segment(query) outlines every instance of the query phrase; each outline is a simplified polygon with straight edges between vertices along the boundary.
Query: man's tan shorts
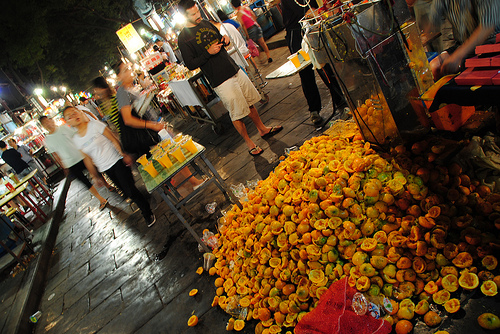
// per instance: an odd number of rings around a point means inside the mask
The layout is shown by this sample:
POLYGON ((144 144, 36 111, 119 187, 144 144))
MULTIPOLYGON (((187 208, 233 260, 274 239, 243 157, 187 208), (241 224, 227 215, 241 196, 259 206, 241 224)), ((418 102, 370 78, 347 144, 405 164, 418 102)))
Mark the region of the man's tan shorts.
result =
POLYGON ((220 98, 224 106, 229 112, 231 120, 234 121, 241 119, 250 114, 250 109, 248 108, 261 100, 261 96, 246 74, 240 69, 235 75, 218 86, 214 88, 215 91, 220 98))

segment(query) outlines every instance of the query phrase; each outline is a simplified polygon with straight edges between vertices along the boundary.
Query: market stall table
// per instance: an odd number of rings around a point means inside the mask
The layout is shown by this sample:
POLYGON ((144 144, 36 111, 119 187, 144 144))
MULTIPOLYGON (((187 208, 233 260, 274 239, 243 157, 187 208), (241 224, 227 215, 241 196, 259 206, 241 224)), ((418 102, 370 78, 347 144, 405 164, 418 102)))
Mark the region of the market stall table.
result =
POLYGON ((18 239, 22 241, 21 246, 16 248, 12 249, 5 244, 2 240, 4 239, 4 235, 2 233, 2 238, 0 238, 0 247, 4 248, 16 261, 24 267, 25 266, 22 261, 21 257, 20 257, 26 246, 33 253, 34 251, 30 240, 24 237, 16 231, 9 218, 2 213, 0 216, 0 224, 7 226, 6 232, 10 230, 15 234, 18 239))
POLYGON ((222 112, 214 112, 213 108, 220 102, 220 98, 216 94, 201 71, 198 71, 197 73, 186 79, 180 80, 173 80, 167 83, 182 106, 199 106, 203 108, 205 113, 208 117, 196 116, 190 113, 190 117, 198 121, 212 124, 213 131, 217 133, 222 132, 222 126, 217 121, 225 109, 222 109, 222 112))
POLYGON ((168 169, 163 168, 157 161, 153 160, 156 171, 160 170, 154 178, 140 165, 138 169, 148 192, 150 193, 157 191, 173 212, 195 239, 202 246, 206 252, 210 252, 210 250, 201 239, 188 222, 179 211, 186 203, 206 188, 210 183, 214 183, 221 191, 227 200, 231 201, 241 207, 241 205, 225 188, 225 183, 209 160, 205 157, 205 147, 197 143, 193 142, 198 150, 195 154, 185 152, 186 160, 181 163, 177 161, 168 169), (171 182, 172 178, 181 170, 189 165, 196 171, 191 177, 198 175, 204 175, 209 177, 203 184, 192 192, 187 197, 182 198, 177 191, 177 187, 188 181, 186 179, 176 187, 171 182), (209 171, 202 165, 195 161, 200 158, 209 171))
POLYGON ((20 180, 19 184, 24 184, 22 183, 28 182, 41 199, 42 200, 47 204, 45 205, 50 205, 49 200, 53 200, 53 198, 50 192, 37 177, 35 177, 36 174, 38 170, 36 169, 30 173, 20 180))
POLYGON ((500 95, 500 86, 490 85, 477 86, 457 85, 454 79, 453 79, 438 90, 430 107, 429 112, 433 112, 437 110, 442 103, 452 104, 457 104, 463 106, 475 106, 479 105, 486 106, 495 106, 500 107, 500 104, 498 96, 500 95))
POLYGON ((41 222, 46 222, 47 216, 43 211, 39 205, 31 198, 30 198, 29 194, 23 194, 27 189, 29 182, 25 181, 27 182, 21 183, 17 186, 14 191, 5 194, 1 197, 0 202, 0 208, 7 204, 9 202, 17 197, 19 197, 29 208, 41 222))
POLYGON ((282 78, 294 75, 302 70, 311 64, 312 64, 312 60, 303 61, 299 67, 297 68, 289 59, 287 62, 274 71, 270 73, 266 76, 266 79, 275 79, 282 78))

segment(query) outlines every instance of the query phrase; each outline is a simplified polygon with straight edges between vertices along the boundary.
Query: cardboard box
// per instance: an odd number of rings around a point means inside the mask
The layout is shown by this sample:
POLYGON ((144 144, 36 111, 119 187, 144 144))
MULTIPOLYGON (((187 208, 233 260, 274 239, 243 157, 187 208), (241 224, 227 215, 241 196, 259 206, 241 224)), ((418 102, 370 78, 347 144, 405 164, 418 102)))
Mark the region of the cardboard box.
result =
POLYGON ((500 44, 488 44, 484 45, 481 45, 476 47, 475 52, 476 55, 482 54, 495 53, 499 53, 500 51, 500 44))
POLYGON ((494 77, 493 76, 492 80, 493 85, 500 85, 500 73, 498 74, 494 77))
POLYGON ((473 68, 467 68, 466 70, 461 73, 457 76, 455 77, 455 81, 457 84, 458 85, 462 85, 463 80, 467 80, 466 79, 471 72, 475 69, 473 68))
POLYGON ((465 71, 455 78, 455 82, 459 85, 493 85, 492 78, 499 73, 499 70, 497 69, 480 70, 475 68, 470 68, 465 71))
POLYGON ((454 104, 449 104, 431 113, 431 117, 437 129, 450 131, 454 132, 458 130, 461 126, 465 124, 470 117, 475 113, 475 106, 461 106, 454 104))
POLYGON ((465 60, 465 66, 466 68, 477 67, 490 67, 491 65, 491 58, 487 57, 487 58, 476 56, 465 60))
POLYGON ((491 66, 494 67, 499 67, 500 69, 500 55, 498 55, 496 56, 491 58, 491 66))

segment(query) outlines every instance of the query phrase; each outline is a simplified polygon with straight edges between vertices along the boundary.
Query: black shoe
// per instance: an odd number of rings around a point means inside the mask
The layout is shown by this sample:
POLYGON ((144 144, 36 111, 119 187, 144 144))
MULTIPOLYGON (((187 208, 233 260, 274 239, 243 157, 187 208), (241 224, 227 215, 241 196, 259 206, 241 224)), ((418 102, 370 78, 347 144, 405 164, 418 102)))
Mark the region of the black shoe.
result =
POLYGON ((320 116, 318 111, 313 111, 310 113, 311 117, 310 118, 314 125, 317 126, 321 125, 322 121, 323 123, 323 118, 320 116))
POLYGON ((156 222, 156 216, 153 214, 151 214, 151 216, 146 218, 145 216, 146 223, 148 224, 148 228, 149 227, 153 226, 156 222))
POLYGON ((268 63, 274 62, 273 61, 273 59, 272 58, 268 58, 268 63))

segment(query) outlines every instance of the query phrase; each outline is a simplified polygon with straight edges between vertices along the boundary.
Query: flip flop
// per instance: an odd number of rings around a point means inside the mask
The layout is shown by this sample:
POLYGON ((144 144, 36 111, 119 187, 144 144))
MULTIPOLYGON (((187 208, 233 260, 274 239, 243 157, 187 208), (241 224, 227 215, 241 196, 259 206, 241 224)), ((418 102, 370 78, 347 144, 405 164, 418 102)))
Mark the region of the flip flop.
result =
POLYGON ((280 132, 284 128, 281 126, 273 126, 269 132, 261 136, 261 138, 265 139, 270 137, 280 132))
POLYGON ((255 147, 250 150, 249 149, 249 154, 253 156, 257 156, 263 153, 264 151, 259 146, 255 146, 255 147))
POLYGON ((208 179, 208 177, 203 177, 203 182, 196 186, 193 186, 193 191, 198 189, 200 187, 205 184, 208 179))
POLYGON ((100 212, 101 210, 102 212, 108 203, 107 199, 106 201, 100 204, 99 208, 100 212))

